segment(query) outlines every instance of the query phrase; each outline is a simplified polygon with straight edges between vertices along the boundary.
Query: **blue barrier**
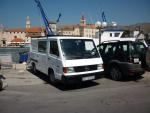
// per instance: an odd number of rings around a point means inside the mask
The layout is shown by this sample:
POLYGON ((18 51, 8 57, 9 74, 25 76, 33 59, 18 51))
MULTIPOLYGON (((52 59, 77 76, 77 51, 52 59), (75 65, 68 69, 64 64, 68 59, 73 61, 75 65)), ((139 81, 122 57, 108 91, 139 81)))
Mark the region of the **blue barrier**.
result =
POLYGON ((23 62, 27 62, 28 58, 28 53, 22 53, 24 54, 20 54, 19 62, 22 63, 23 62))

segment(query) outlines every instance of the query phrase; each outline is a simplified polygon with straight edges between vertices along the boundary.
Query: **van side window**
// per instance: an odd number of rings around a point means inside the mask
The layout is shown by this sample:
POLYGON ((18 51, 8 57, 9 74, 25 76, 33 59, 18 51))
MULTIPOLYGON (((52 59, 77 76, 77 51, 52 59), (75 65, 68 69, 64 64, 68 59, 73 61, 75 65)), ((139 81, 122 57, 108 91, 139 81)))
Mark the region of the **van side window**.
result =
POLYGON ((115 37, 119 37, 120 33, 115 33, 115 37))
POLYGON ((110 37, 112 37, 112 33, 110 33, 110 37))
POLYGON ((50 41, 50 54, 52 54, 58 56, 59 56, 59 53, 57 41, 50 41))
POLYGON ((31 45, 32 51, 37 52, 38 50, 38 41, 36 40, 32 41, 31 40, 31 45))
POLYGON ((47 44, 46 41, 39 41, 38 44, 38 52, 45 53, 46 53, 46 48, 47 44))

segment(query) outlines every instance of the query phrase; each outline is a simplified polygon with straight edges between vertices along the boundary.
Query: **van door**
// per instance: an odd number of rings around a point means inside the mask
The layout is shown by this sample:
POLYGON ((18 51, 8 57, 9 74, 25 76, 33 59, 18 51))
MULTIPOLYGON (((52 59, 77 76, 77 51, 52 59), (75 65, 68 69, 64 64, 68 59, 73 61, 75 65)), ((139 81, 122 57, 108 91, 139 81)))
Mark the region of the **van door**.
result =
POLYGON ((38 65, 37 66, 38 70, 46 74, 47 72, 47 68, 46 64, 47 60, 47 41, 39 41, 38 44, 38 56, 37 54, 38 60, 38 65))
POLYGON ((61 80, 62 72, 63 74, 62 69, 63 71, 62 66, 62 62, 60 56, 60 54, 58 46, 58 41, 56 40, 51 40, 50 39, 49 48, 48 63, 47 61, 49 68, 53 69, 55 76, 55 78, 61 80))

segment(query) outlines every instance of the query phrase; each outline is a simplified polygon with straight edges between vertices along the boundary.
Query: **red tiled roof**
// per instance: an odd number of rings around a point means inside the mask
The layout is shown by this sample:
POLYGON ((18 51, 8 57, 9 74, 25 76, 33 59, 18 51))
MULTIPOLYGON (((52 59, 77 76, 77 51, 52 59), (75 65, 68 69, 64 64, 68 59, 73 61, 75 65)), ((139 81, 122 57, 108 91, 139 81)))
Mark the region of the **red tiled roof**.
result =
POLYGON ((29 28, 17 28, 7 29, 4 31, 9 32, 33 32, 38 33, 44 31, 44 28, 42 27, 33 27, 29 28))
POLYGON ((15 39, 11 40, 11 42, 24 42, 26 41, 21 38, 13 38, 15 39))
POLYGON ((60 28, 60 29, 65 30, 74 30, 74 28, 84 27, 87 28, 95 29, 96 28, 94 24, 87 24, 85 25, 76 24, 72 25, 66 25, 60 28))
POLYGON ((68 30, 74 30, 74 28, 78 28, 79 26, 79 24, 74 24, 76 25, 66 25, 61 27, 60 29, 62 29, 65 30, 63 29, 68 30))
POLYGON ((9 32, 25 32, 25 29, 23 28, 13 28, 11 29, 7 29, 4 31, 9 32))
POLYGON ((39 33, 44 31, 44 28, 40 27, 32 27, 30 28, 26 28, 26 32, 34 32, 39 33))
POLYGON ((93 24, 87 24, 85 27, 93 29, 95 29, 97 27, 93 24))
POLYGON ((61 26, 57 29, 61 30, 68 29, 72 29, 73 30, 71 26, 72 25, 64 25, 62 26, 61 26))

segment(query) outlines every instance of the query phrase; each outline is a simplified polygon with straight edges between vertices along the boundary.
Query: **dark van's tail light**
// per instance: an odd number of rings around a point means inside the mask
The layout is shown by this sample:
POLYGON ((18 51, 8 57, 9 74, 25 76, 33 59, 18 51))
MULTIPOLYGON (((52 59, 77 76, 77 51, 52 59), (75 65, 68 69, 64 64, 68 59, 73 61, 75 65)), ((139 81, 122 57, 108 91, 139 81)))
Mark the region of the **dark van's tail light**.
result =
POLYGON ((129 61, 130 63, 134 63, 133 60, 133 58, 131 57, 129 57, 129 61))

